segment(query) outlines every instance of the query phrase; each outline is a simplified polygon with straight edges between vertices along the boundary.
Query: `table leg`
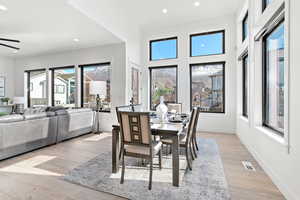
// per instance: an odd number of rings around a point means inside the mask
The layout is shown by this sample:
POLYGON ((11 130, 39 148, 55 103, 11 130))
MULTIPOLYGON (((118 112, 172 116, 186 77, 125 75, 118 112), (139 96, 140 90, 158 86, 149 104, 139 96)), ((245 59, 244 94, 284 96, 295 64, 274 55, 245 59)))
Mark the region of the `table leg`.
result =
POLYGON ((117 173, 119 169, 119 153, 120 149, 119 140, 119 128, 115 127, 113 127, 112 132, 112 173, 117 173))
POLYGON ((177 134, 176 136, 172 137, 172 160, 173 170, 172 168, 173 172, 173 186, 177 186, 178 188, 179 184, 179 138, 177 134))

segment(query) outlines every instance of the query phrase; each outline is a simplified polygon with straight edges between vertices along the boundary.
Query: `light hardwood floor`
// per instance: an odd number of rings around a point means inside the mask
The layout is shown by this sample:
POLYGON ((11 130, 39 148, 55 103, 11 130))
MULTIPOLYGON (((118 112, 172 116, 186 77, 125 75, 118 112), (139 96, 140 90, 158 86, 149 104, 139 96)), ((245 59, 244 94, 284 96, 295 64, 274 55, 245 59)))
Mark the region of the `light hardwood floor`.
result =
MULTIPOLYGON (((48 147, 7 160, 0 162, 0 199, 3 200, 96 200, 112 200, 121 198, 108 194, 88 189, 62 180, 62 176, 70 170, 79 165, 93 158, 108 148, 109 148, 110 134, 106 133, 99 136, 91 134, 48 147), (102 139, 108 141, 103 145, 102 139)), ((284 198, 268 177, 241 143, 235 135, 208 133, 199 133, 199 136, 207 138, 214 138, 218 143, 230 192, 233 200, 282 200, 284 198), (240 163, 244 160, 252 161, 257 171, 253 172, 246 171, 240 163)))

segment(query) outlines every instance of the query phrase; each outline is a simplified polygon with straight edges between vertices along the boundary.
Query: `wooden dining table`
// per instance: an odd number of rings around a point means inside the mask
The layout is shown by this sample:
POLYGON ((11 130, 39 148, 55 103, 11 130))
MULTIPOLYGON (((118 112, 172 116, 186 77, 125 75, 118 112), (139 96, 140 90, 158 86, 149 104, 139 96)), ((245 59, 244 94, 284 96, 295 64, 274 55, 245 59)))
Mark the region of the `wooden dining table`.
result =
MULTIPOLYGON (((151 123, 151 131, 153 135, 158 135, 172 140, 172 180, 173 186, 179 186, 179 136, 185 127, 186 121, 185 121, 181 123, 172 123, 168 122, 158 123, 160 122, 155 123, 151 123)), ((112 173, 117 173, 119 169, 119 165, 120 137, 120 126, 118 125, 113 125, 112 134, 112 173)))

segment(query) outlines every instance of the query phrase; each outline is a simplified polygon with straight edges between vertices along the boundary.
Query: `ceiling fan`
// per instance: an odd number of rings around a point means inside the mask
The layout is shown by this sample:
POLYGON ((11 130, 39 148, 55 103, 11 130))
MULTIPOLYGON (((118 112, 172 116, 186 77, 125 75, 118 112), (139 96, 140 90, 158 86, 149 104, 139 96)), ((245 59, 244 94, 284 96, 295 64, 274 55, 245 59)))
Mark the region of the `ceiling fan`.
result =
POLYGON ((11 48, 17 50, 21 49, 20 48, 7 44, 2 43, 1 41, 7 42, 20 43, 20 41, 19 40, 11 39, 4 38, 0 38, 0 46, 5 46, 3 47, 11 48))

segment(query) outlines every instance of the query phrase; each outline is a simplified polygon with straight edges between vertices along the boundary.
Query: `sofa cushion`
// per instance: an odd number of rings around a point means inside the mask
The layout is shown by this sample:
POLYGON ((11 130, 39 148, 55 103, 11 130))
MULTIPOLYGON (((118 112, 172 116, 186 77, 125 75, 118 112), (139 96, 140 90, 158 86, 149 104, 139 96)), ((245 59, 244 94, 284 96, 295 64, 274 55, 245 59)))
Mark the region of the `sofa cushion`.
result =
POLYGON ((1 116, 0 119, 0 123, 7 123, 14 122, 23 121, 24 119, 25 118, 21 115, 17 114, 13 114, 11 115, 1 116))
POLYGON ((47 113, 45 112, 40 112, 42 113, 29 114, 25 114, 24 116, 25 120, 27 120, 38 119, 47 117, 47 113))
POLYGON ((48 111, 53 112, 55 112, 60 110, 64 110, 68 109, 62 106, 53 106, 51 107, 47 107, 46 109, 47 113, 48 111))
POLYGON ((70 109, 66 110, 68 114, 77 113, 86 112, 90 112, 93 110, 90 108, 81 108, 79 109, 70 109))
POLYGON ((78 109, 73 109, 59 110, 55 112, 57 116, 58 115, 64 115, 69 114, 67 115, 78 113, 86 112, 90 112, 93 110, 89 108, 80 108, 78 109))

